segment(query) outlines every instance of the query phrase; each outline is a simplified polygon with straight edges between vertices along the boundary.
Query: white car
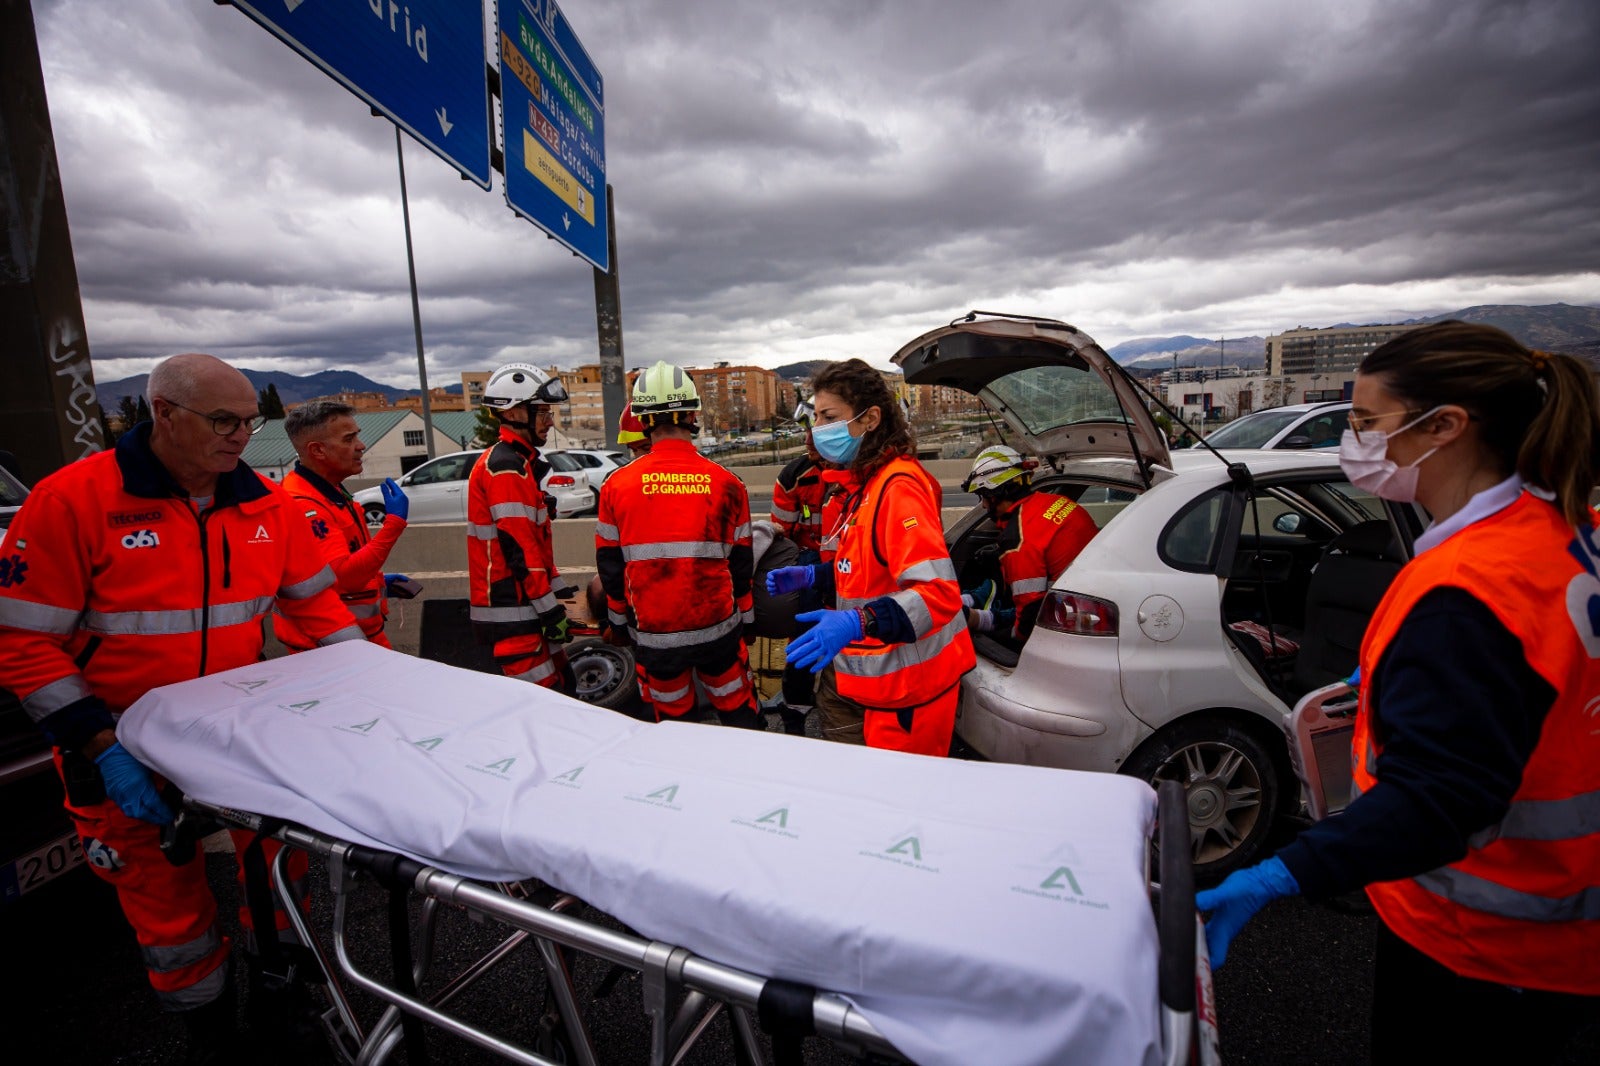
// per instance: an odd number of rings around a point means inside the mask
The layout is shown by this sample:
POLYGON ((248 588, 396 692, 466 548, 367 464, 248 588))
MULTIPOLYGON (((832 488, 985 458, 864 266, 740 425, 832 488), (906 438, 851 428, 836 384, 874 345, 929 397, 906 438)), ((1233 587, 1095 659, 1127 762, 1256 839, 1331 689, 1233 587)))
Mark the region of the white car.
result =
MULTIPOLYGON (((1135 385, 1091 338, 1063 322, 973 315, 913 340, 894 357, 909 384, 949 385, 979 396, 1012 430, 1007 443, 1040 459, 1035 486, 1073 498, 1094 518, 1101 531, 1052 585, 1027 643, 975 632, 978 665, 964 677, 956 732, 976 754, 999 761, 1180 780, 1187 788, 1193 856, 1199 876, 1215 878, 1258 857, 1277 815, 1297 812, 1301 796, 1288 759, 1284 723, 1298 695, 1349 675, 1367 619, 1420 529, 1414 510, 1392 506, 1349 485, 1335 456, 1308 450, 1171 453, 1135 385)), ((977 507, 948 528, 947 537, 963 589, 996 575, 996 528, 977 507)))
POLYGON ((1351 402, 1346 400, 1308 403, 1269 408, 1246 414, 1219 428, 1206 438, 1206 443, 1217 449, 1275 449, 1337 451, 1343 431, 1347 428, 1351 402))
POLYGON ((613 450, 591 449, 569 449, 562 450, 564 454, 576 461, 583 469, 591 485, 597 494, 604 481, 615 471, 628 463, 630 456, 624 452, 613 450))
MULTIPOLYGON (((397 479, 409 499, 409 523, 464 523, 466 519, 467 478, 483 449, 440 455, 397 479)), ((552 468, 541 483, 542 489, 557 499, 557 518, 571 517, 595 508, 598 497, 575 460, 559 452, 541 453, 552 468)), ((380 486, 374 486, 351 494, 354 501, 363 508, 369 525, 381 525, 385 514, 380 486)))

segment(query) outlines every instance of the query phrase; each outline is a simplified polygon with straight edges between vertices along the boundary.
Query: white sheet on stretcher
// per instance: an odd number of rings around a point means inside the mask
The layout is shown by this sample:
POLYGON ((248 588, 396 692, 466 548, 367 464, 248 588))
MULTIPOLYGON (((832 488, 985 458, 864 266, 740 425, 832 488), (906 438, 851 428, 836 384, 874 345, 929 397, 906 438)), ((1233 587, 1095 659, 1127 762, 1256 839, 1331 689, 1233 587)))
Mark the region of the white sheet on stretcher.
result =
POLYGON ((846 995, 906 1057, 924 1064, 1149 1063, 1158 1057, 1157 943, 1144 872, 1155 797, 1145 784, 1125 777, 920 757, 767 733, 689 724, 645 724, 519 682, 440 665, 361 643, 347 643, 154 690, 127 712, 117 730, 127 749, 198 799, 293 820, 329 835, 402 853, 461 875, 495 882, 537 878, 570 892, 649 936, 759 975, 787 978, 846 995))

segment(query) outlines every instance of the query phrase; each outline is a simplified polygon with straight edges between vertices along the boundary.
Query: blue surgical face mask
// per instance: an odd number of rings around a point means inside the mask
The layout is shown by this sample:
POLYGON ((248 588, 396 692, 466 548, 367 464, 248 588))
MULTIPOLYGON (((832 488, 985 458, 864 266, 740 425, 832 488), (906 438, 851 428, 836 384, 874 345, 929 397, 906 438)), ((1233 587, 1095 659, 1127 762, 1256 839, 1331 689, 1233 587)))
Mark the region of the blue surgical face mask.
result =
POLYGON ((859 450, 862 438, 851 435, 848 426, 861 416, 859 414, 851 419, 813 426, 812 431, 813 442, 818 452, 824 460, 839 465, 846 465, 853 461, 859 450))

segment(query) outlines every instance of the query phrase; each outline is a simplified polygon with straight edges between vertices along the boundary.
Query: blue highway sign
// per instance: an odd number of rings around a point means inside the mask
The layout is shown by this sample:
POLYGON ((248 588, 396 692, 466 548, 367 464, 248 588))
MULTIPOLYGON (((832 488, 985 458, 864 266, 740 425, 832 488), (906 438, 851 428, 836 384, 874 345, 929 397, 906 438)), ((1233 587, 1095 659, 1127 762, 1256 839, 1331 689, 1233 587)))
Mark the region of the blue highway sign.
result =
POLYGON ((483 188, 490 188, 491 123, 482 3, 443 0, 231 0, 240 9, 483 188))
POLYGON ((608 267, 603 81, 554 0, 499 0, 499 34, 506 193, 507 205, 604 272, 608 267))

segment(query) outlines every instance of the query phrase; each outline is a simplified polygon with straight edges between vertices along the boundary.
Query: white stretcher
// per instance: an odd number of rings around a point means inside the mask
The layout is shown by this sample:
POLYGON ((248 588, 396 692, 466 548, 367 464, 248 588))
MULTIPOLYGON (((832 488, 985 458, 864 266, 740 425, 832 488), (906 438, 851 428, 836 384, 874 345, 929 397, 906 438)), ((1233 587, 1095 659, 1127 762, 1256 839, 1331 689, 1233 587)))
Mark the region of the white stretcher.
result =
MULTIPOLYGON (((666 1063, 690 1034, 685 1012, 711 1001, 730 1006, 736 1031, 753 1047, 746 1010, 768 1011, 800 989, 809 1015, 798 1024, 856 1049, 928 1064, 1158 1063, 1215 1054, 1207 966, 1193 908, 1181 793, 1163 794, 1176 845, 1162 849, 1163 901, 1159 941, 1148 866, 1157 797, 1141 782, 1125 777, 920 757, 744 730, 638 722, 520 682, 440 665, 356 641, 154 690, 123 715, 117 732, 128 749, 180 788, 194 806, 242 826, 271 815, 279 838, 329 857, 339 925, 349 878, 376 865, 420 895, 487 914, 537 937, 578 1061, 593 1061, 555 942, 641 971, 654 1024, 652 1061, 666 1063), (632 937, 564 914, 574 897, 626 924, 632 937), (534 879, 563 895, 533 901, 493 888, 534 879), (690 993, 672 1020, 666 993, 690 993)), ((339 968, 407 1014, 451 1029, 517 1062, 550 1061, 456 1022, 407 988, 386 988, 350 966, 336 927, 339 968)), ((366 1034, 348 1017, 372 1062, 384 1024, 366 1034)))

